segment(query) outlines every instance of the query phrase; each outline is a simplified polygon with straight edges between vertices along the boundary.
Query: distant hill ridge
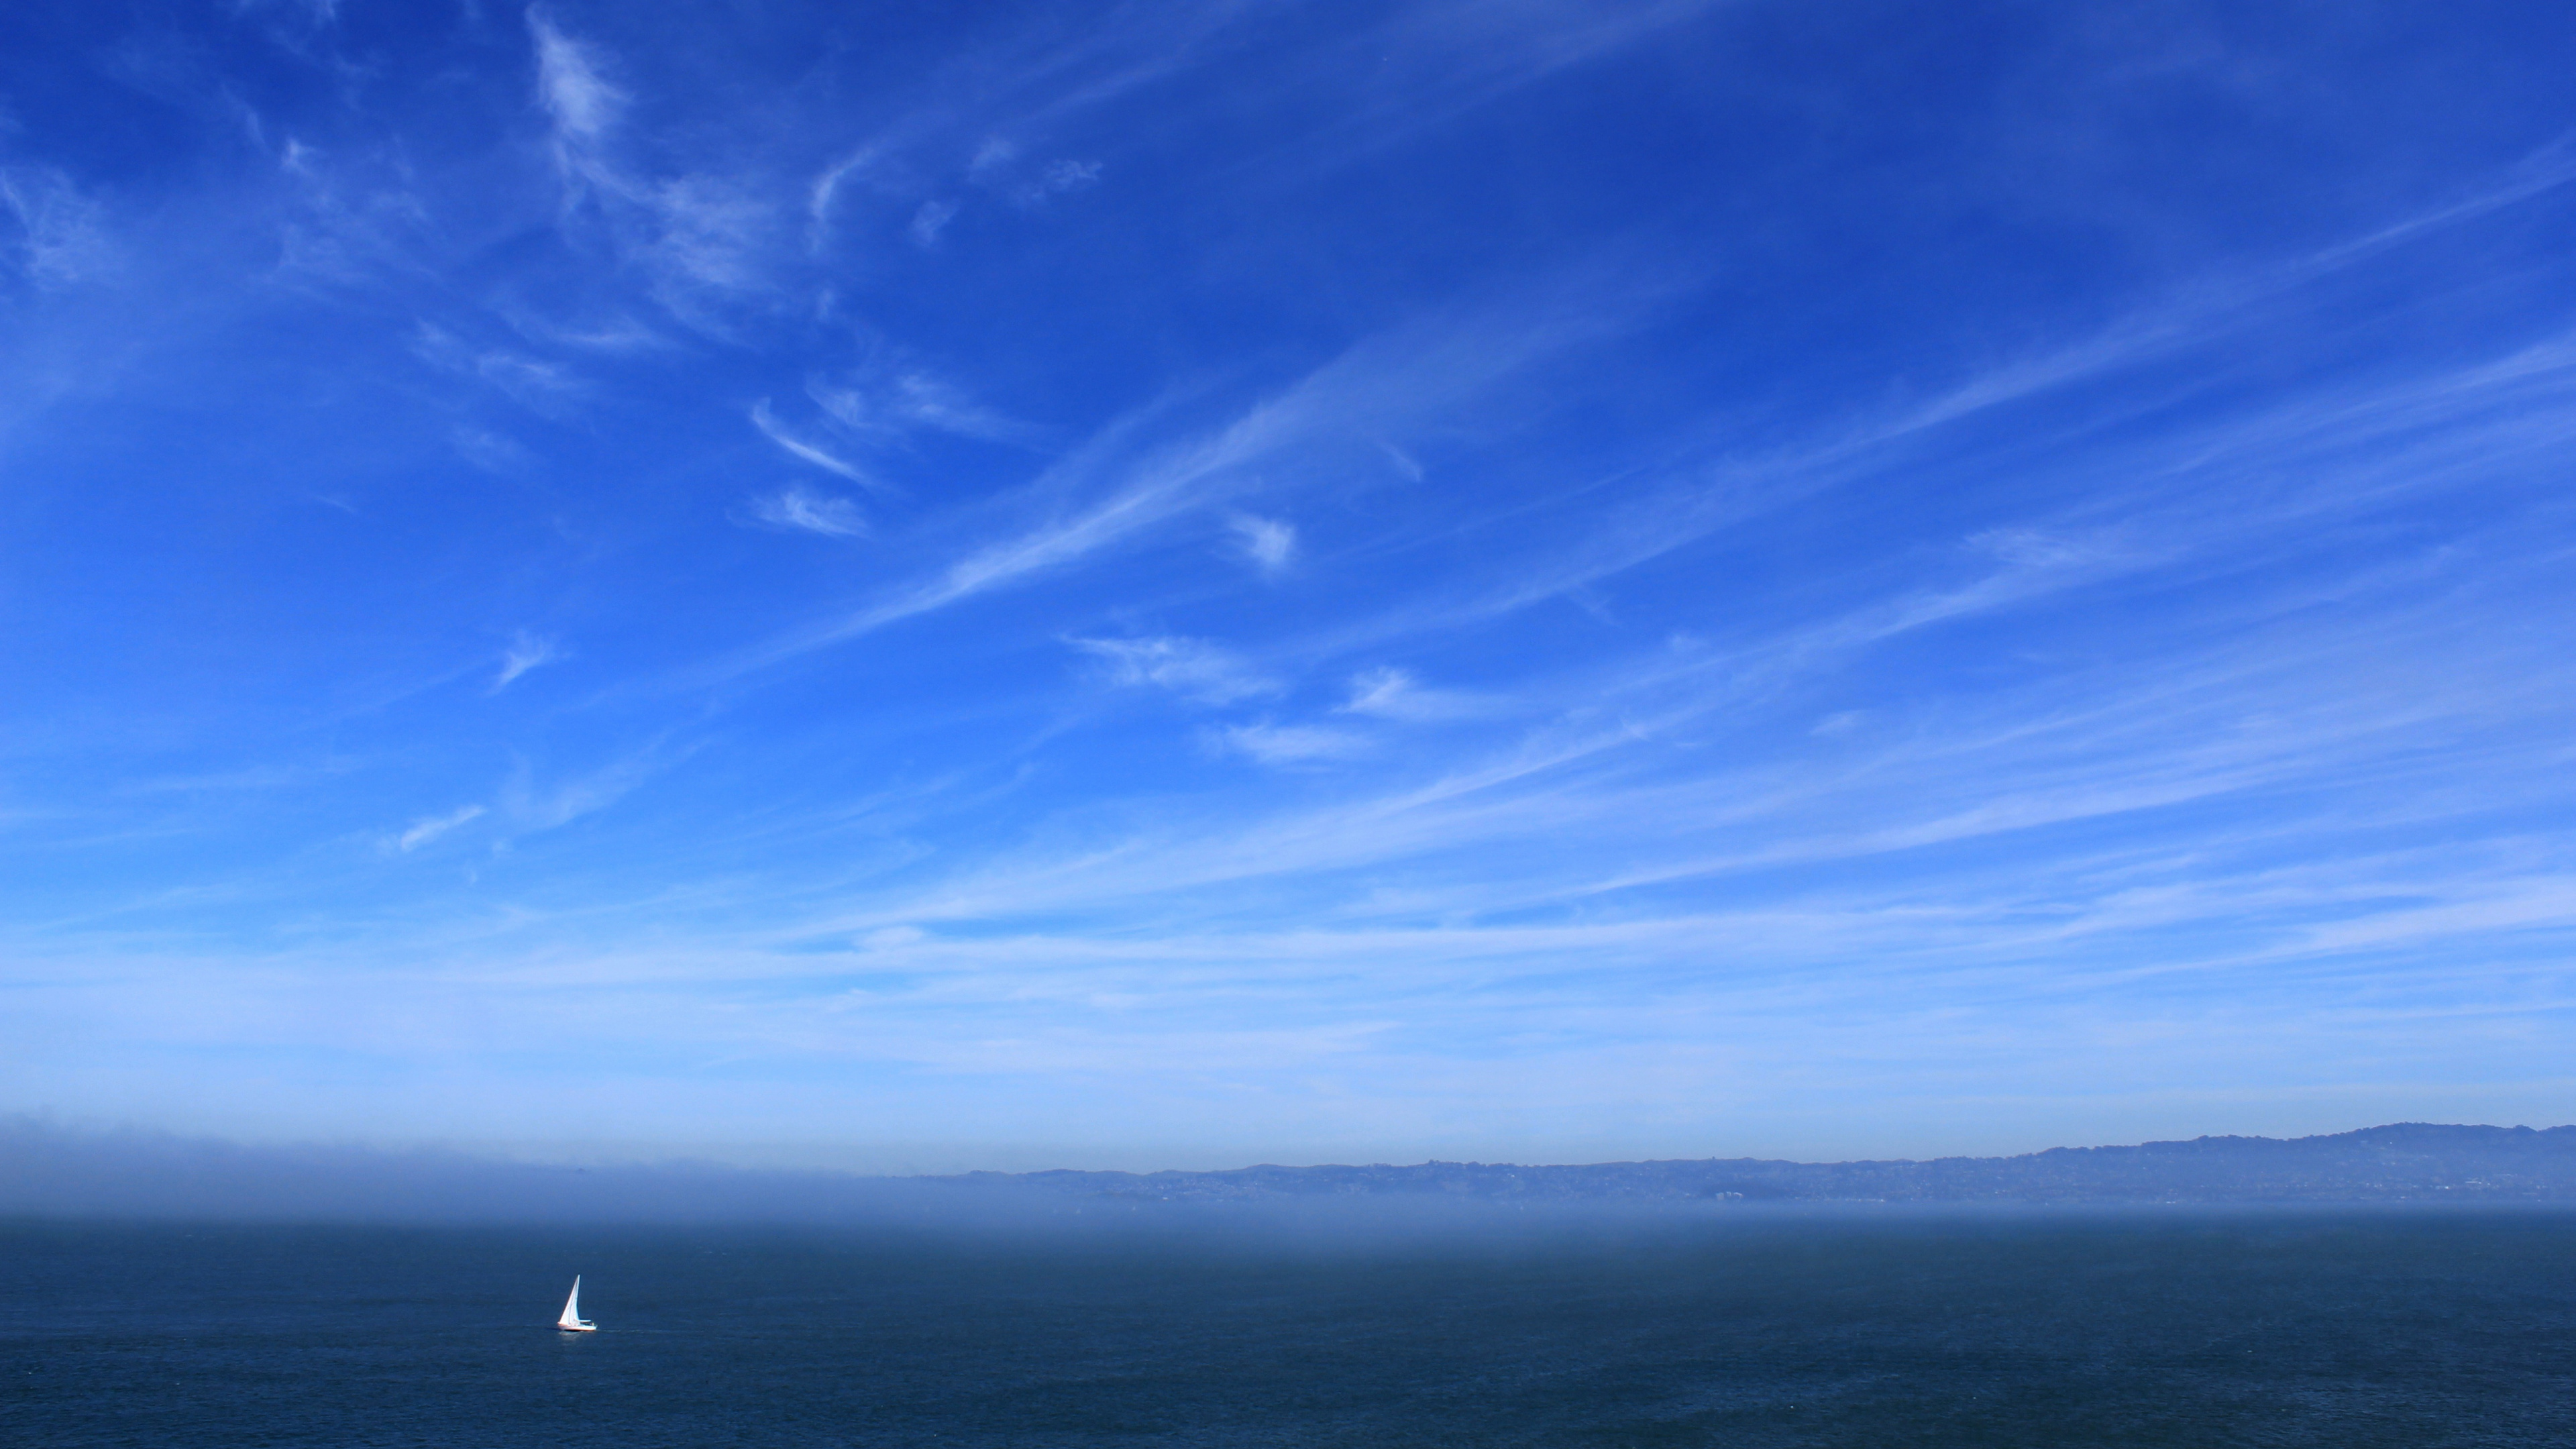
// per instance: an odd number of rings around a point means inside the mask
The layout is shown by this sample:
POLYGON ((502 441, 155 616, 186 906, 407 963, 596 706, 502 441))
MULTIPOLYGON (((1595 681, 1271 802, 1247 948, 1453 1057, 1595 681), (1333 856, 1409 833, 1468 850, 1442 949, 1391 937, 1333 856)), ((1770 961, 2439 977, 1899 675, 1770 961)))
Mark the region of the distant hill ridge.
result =
POLYGON ((2576 1125, 2546 1128, 2398 1123, 2337 1134, 2290 1139, 2220 1136, 2122 1146, 2062 1147, 2014 1157, 1808 1163, 1752 1159, 1665 1160, 1557 1166, 1434 1161, 1410 1166, 1258 1166, 1222 1171, 977 1173, 949 1179, 1089 1195, 1180 1201, 1403 1193, 1509 1200, 1987 1202, 1991 1203, 2576 1201, 2576 1125))
POLYGON ((2212 1137, 2126 1146, 2058 1148, 2016 1157, 1829 1163, 1723 1159, 1560 1165, 1429 1162, 1406 1166, 1257 1166, 1227 1171, 974 1173, 940 1177, 867 1177, 838 1172, 741 1169, 703 1162, 543 1164, 433 1149, 251 1145, 138 1131, 84 1132, 0 1114, 0 1216, 120 1216, 258 1220, 589 1221, 1015 1224, 1101 1220, 1091 1207, 1143 1212, 1150 1204, 1352 1206, 1364 1217, 1400 1203, 1543 1207, 1853 1202, 1988 1204, 2576 1203, 2576 1125, 2542 1129, 2405 1123, 2308 1138, 2212 1137))

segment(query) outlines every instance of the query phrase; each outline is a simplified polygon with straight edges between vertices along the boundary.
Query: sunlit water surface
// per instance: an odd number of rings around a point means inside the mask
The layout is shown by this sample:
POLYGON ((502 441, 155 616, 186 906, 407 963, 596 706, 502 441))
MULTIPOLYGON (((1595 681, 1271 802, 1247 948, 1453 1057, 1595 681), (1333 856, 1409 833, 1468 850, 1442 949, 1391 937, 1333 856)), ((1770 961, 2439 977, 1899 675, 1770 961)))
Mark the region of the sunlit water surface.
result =
POLYGON ((43 1446, 1387 1445, 2312 1446, 2576 1445, 2576 1215, 2542 1213, 1718 1217, 1539 1224, 1498 1212, 1374 1227, 1312 1217, 1250 1222, 1203 1213, 1040 1232, 0 1225, 0 1441, 43 1446), (548 1327, 576 1271, 598 1333, 566 1336, 548 1327))

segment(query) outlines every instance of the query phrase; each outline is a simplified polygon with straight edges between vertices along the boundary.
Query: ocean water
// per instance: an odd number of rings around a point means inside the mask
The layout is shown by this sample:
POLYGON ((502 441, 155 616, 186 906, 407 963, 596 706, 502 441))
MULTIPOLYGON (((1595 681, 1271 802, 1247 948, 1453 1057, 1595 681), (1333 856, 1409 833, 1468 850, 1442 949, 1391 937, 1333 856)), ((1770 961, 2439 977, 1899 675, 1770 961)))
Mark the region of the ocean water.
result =
POLYGON ((1165 1445, 2576 1446, 2576 1214, 2271 1214, 1722 1216, 1529 1223, 1473 1214, 1384 1225, 1334 1219, 1217 1224, 1185 1214, 1084 1231, 453 1228, 0 1224, 0 1441, 13 1446, 1023 1446, 1165 1445), (549 1327, 575 1271, 599 1333, 561 1336, 549 1327))

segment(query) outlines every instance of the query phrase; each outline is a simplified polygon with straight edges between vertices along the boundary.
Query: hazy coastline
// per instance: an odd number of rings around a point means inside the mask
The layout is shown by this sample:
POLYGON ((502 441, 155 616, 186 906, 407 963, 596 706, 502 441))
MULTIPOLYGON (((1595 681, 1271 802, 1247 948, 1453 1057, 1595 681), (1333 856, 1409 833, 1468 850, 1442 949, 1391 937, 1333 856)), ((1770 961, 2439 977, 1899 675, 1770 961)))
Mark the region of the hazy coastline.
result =
POLYGON ((1566 1165, 1432 1162, 1407 1165, 1253 1166, 1229 1171, 1136 1173, 1069 1170, 906 1177, 735 1168, 698 1162, 575 1166, 508 1161, 453 1151, 332 1146, 257 1146, 139 1131, 80 1131, 21 1117, 0 1122, 0 1214, 22 1217, 369 1221, 827 1223, 870 1220, 958 1225, 1234 1208, 1283 1214, 1363 1210, 1380 1216, 1502 1209, 1533 1213, 1735 1211, 1876 1204, 1933 1208, 2327 1205, 2503 1206, 2576 1203, 2576 1129, 2404 1123, 2307 1138, 2214 1137, 2124 1146, 2061 1148, 2013 1157, 1816 1163, 1716 1158, 1566 1165))

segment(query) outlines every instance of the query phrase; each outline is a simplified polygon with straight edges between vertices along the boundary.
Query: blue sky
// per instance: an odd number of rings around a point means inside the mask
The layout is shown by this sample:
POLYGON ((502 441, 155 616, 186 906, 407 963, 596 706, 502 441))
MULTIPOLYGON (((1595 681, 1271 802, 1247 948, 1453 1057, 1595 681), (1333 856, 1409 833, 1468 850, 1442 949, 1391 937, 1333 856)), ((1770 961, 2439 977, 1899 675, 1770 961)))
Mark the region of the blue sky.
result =
POLYGON ((913 5, 242 2, 15 6, 0 23, 0 1108, 193 1132, 922 1168, 1952 1152, 2415 1120, 2576 1119, 2576 677, 2576 15, 2557 5, 1490 3, 913 5))

